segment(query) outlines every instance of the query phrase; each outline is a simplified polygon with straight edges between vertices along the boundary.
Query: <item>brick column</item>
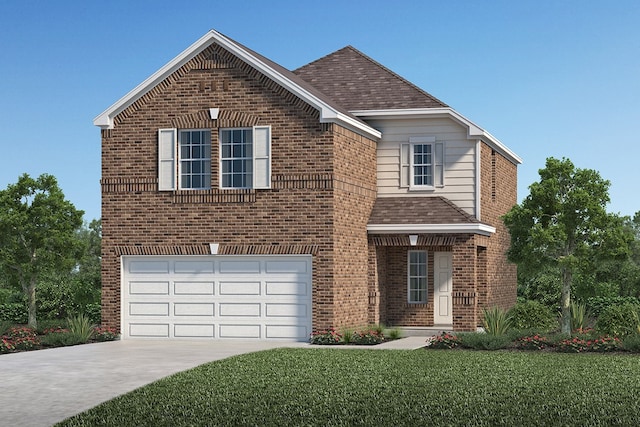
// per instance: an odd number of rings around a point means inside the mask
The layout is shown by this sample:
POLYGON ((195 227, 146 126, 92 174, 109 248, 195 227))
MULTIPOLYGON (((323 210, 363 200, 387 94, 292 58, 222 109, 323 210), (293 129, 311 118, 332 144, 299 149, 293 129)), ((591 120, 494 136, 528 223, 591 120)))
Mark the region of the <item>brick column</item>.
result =
POLYGON ((477 310, 478 304, 477 283, 476 243, 473 235, 462 235, 457 240, 452 249, 453 255, 453 329, 456 331, 472 331, 476 330, 477 320, 477 310))

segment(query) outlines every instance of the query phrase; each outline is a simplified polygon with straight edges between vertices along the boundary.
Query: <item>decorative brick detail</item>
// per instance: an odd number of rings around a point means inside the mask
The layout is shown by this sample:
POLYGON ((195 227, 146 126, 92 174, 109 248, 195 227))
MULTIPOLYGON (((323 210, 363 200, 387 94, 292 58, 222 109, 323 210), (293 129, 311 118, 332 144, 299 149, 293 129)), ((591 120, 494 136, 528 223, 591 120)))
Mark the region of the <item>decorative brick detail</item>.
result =
POLYGON ((208 190, 179 190, 172 193, 172 203, 177 204, 210 204, 215 203, 219 204, 238 203, 252 203, 256 202, 256 190, 250 189, 210 189, 208 190))
POLYGON ((332 174, 281 174, 272 176, 272 189, 333 189, 334 179, 332 174))
MULTIPOLYGON (((452 246, 456 241, 456 235, 434 235, 428 234, 426 235, 418 235, 417 246, 424 246, 444 248, 443 251, 450 251, 452 246)), ((410 244, 409 235, 370 235, 370 242, 376 246, 409 246, 410 244)))
POLYGON ((221 245, 218 250, 218 254, 223 255, 313 255, 317 254, 319 249, 317 245, 221 245))
POLYGON ((169 246, 149 246, 135 245, 133 246, 118 246, 114 247, 115 255, 120 256, 155 255, 153 256, 164 255, 209 255, 210 253, 209 245, 193 245, 185 246, 187 245, 169 246))
POLYGON ((110 193, 120 193, 143 192, 156 192, 158 187, 156 178, 104 178, 100 181, 103 194, 110 193))

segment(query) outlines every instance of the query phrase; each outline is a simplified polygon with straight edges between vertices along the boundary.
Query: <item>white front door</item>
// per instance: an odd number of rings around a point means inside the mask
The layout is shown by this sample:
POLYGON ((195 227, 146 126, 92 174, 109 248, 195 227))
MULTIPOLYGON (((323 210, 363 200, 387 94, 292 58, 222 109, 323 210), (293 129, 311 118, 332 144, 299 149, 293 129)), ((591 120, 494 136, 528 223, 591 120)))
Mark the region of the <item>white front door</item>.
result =
POLYGON ((453 321, 452 310, 452 252, 434 252, 434 325, 452 325, 453 321))

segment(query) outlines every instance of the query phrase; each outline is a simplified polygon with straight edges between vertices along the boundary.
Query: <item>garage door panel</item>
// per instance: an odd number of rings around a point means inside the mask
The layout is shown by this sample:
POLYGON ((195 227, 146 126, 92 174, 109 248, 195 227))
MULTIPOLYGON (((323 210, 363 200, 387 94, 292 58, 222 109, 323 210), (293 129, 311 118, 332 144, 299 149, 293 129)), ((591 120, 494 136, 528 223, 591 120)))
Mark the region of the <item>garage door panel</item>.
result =
POLYGON ((145 260, 143 261, 132 261, 129 265, 129 272, 138 274, 142 273, 157 274, 165 274, 169 273, 170 269, 170 263, 167 261, 149 261, 145 260))
POLYGON ((219 308, 221 317, 251 317, 260 316, 261 312, 261 304, 259 303, 248 304, 234 303, 220 303, 219 308))
POLYGON ((260 295, 261 285, 260 281, 252 282, 231 282, 225 281, 220 283, 220 295, 260 295))
POLYGON ((307 283, 303 282, 266 282, 266 295, 287 295, 306 296, 309 287, 307 283))
POLYGON ((175 273, 187 273, 191 274, 212 273, 214 272, 214 261, 176 261, 174 268, 175 273))
POLYGON ((296 261, 294 260, 289 261, 266 261, 266 273, 307 273, 308 267, 308 263, 303 260, 296 261))
POLYGON ((180 338, 215 338, 215 324, 174 324, 174 336, 180 338))
POLYGON ((163 324, 159 323, 129 323, 129 336, 134 337, 169 338, 169 324, 167 323, 163 324))
POLYGON ((174 316, 214 316, 215 309, 215 305, 212 303, 174 303, 174 316))
POLYGON ((266 325, 266 338, 279 339, 294 339, 298 340, 307 338, 310 333, 305 326, 295 325, 266 325))
POLYGON ((257 274, 261 272, 260 265, 260 261, 231 261, 222 260, 220 263, 220 274, 257 274))
POLYGON ((138 338, 270 339, 307 340, 311 327, 311 272, 312 256, 280 255, 231 255, 155 256, 123 256, 122 305, 123 338, 138 338))
POLYGON ((293 317, 304 318, 308 316, 308 310, 307 305, 303 304, 293 304, 271 303, 266 303, 266 317, 293 317))
POLYGON ((169 303, 146 303, 142 302, 140 303, 129 303, 129 315, 134 316, 169 316, 169 303))
POLYGON ((129 293, 136 295, 169 295, 169 281, 156 282, 136 281, 130 281, 129 284, 129 293))
POLYGON ((215 284, 213 281, 207 282, 198 282, 191 281, 187 282, 174 282, 174 295, 214 295, 215 291, 215 284))
POLYGON ((244 325, 240 324, 221 324, 220 327, 220 338, 261 338, 261 324, 248 324, 244 325))

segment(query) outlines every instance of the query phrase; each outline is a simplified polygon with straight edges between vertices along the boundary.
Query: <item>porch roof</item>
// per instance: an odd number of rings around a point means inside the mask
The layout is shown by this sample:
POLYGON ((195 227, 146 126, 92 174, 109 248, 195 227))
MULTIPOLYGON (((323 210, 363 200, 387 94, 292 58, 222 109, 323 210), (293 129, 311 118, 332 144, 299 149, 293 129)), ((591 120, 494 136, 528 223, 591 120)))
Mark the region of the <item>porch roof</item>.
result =
POLYGON ((478 220, 444 197, 436 196, 426 197, 391 197, 377 198, 367 226, 368 233, 411 233, 415 234, 426 233, 470 233, 488 235, 495 233, 495 228, 478 220))

